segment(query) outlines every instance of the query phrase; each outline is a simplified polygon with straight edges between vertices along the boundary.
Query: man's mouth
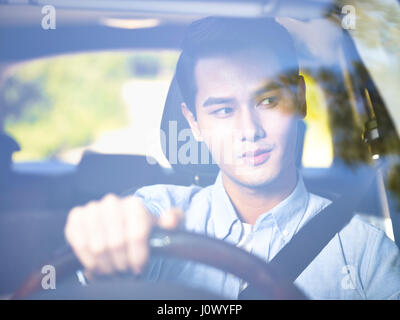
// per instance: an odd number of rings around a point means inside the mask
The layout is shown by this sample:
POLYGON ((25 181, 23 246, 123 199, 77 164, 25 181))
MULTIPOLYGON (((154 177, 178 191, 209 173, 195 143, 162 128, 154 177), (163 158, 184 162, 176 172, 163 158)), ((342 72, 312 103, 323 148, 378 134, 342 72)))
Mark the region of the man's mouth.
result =
POLYGON ((246 163, 251 165, 253 166, 257 166, 262 164, 266 162, 270 157, 272 150, 272 148, 268 149, 257 149, 253 151, 249 151, 245 152, 242 154, 242 158, 246 163))

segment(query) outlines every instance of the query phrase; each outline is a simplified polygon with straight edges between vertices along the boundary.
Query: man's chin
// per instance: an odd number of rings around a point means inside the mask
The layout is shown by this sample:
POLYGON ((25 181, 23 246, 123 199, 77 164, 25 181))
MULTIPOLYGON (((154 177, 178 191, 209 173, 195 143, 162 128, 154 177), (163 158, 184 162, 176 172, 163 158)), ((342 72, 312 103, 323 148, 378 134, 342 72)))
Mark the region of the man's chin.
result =
POLYGON ((269 170, 265 170, 265 168, 259 168, 261 169, 253 168, 243 167, 234 169, 233 178, 242 185, 252 188, 256 188, 266 186, 270 184, 275 180, 276 176, 270 173, 269 170))
POLYGON ((265 187, 271 184, 272 180, 270 179, 241 179, 239 182, 244 186, 250 188, 260 188, 265 187))

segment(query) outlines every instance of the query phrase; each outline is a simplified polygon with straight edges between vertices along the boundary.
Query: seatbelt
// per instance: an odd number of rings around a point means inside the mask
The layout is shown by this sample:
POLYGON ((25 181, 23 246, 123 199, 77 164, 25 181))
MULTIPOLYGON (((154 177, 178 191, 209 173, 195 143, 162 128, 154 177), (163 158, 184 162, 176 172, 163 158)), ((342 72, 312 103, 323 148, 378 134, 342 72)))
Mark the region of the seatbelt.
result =
MULTIPOLYGON (((350 221, 354 215, 353 212, 357 202, 342 197, 325 208, 296 233, 288 244, 284 246, 272 260, 268 264, 275 276, 285 279, 290 282, 294 282, 298 277, 307 267, 338 232, 342 230, 350 221), (351 201, 351 206, 348 201, 351 201)), ((260 297, 259 293, 250 285, 239 294, 239 299, 256 299, 260 297)))

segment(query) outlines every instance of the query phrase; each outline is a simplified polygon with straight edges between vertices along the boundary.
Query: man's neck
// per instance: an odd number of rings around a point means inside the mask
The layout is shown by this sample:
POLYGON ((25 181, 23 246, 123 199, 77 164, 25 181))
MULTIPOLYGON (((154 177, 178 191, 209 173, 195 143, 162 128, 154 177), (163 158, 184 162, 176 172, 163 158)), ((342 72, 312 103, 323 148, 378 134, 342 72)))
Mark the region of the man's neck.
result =
POLYGON ((256 222, 259 216, 273 208, 289 196, 295 188, 297 183, 297 174, 295 168, 292 172, 286 172, 283 177, 281 177, 266 185, 258 187, 250 187, 239 184, 226 175, 222 173, 222 181, 225 189, 242 221, 254 225, 256 222))

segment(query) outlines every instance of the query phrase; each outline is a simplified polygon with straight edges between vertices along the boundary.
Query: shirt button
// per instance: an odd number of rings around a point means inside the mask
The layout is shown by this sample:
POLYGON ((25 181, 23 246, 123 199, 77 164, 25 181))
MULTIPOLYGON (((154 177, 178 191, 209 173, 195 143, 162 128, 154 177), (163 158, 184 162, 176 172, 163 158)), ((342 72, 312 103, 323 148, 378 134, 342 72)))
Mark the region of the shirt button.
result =
POLYGON ((290 234, 289 233, 286 229, 282 231, 283 236, 286 237, 290 234))

